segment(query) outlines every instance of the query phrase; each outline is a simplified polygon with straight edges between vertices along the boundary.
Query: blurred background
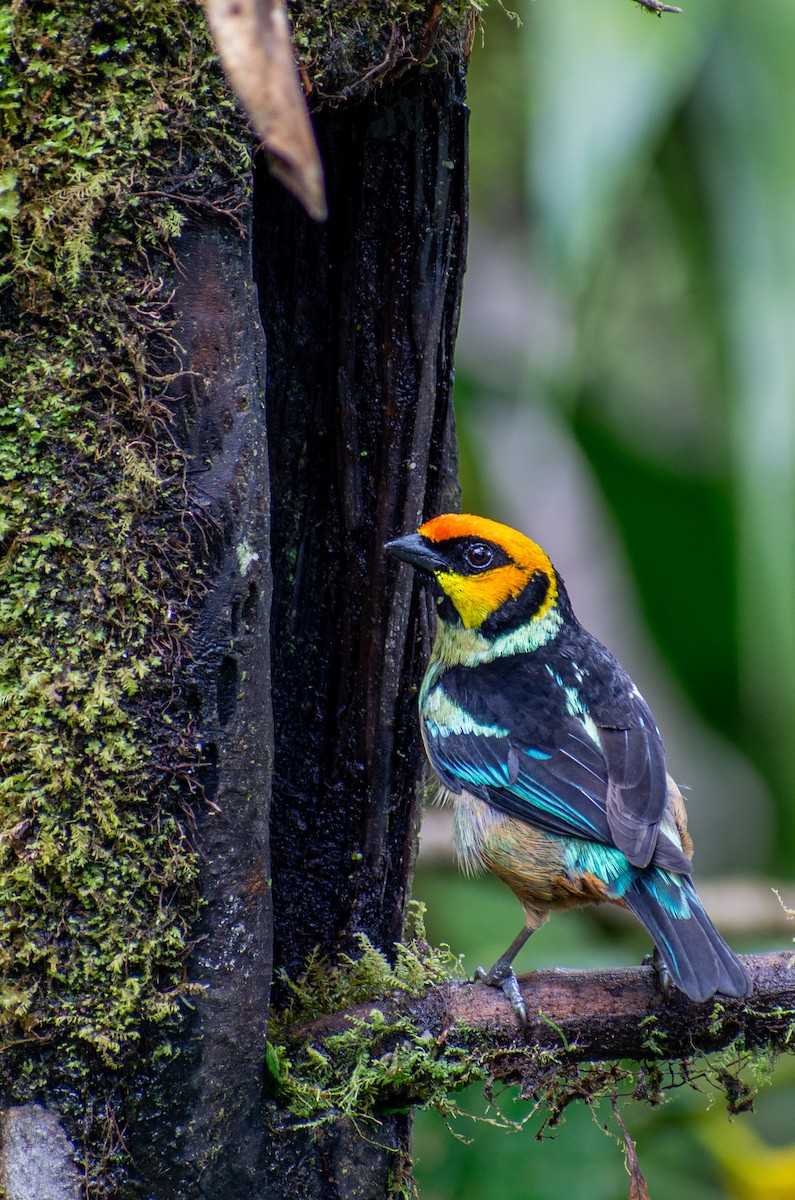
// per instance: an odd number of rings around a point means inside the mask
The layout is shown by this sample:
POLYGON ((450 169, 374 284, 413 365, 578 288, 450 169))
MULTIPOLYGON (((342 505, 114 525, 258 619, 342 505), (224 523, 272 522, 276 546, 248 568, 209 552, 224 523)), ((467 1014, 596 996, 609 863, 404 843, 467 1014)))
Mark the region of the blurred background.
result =
MULTIPOLYGON (((670 768, 687 795, 699 888, 716 923, 740 952, 786 948, 795 933, 771 888, 795 908, 795 276, 795 4, 788 0, 681 0, 685 12, 656 19, 625 0, 511 0, 521 25, 494 2, 486 9, 470 70, 472 230, 457 360, 456 398, 462 461, 463 508, 518 526, 545 547, 565 580, 579 619, 617 654, 650 702, 665 739, 670 768)), ((654 1200, 795 1200, 795 1064, 784 1056, 749 1113, 729 1119, 721 1095, 680 1087, 657 1110, 632 1102, 622 1111, 654 1200)), ((573 1104, 551 1136, 536 1140, 543 1113, 514 1134, 458 1117, 449 1128, 436 1113, 419 1113, 416 1126, 417 1179, 422 1200, 619 1200, 630 1188, 608 1104, 595 1113, 573 1104)), ((463 954, 466 973, 495 961, 523 924, 519 904, 496 880, 460 878, 449 851, 449 814, 427 811, 414 893, 428 904, 428 935, 463 954)), ((554 915, 516 961, 520 972, 539 966, 591 967, 639 962, 649 946, 639 926, 595 911, 554 915)), ((461 1101, 477 1117, 494 1117, 476 1088, 461 1101)), ((527 1116, 527 1108, 506 1094, 500 1106, 515 1121, 527 1116)))

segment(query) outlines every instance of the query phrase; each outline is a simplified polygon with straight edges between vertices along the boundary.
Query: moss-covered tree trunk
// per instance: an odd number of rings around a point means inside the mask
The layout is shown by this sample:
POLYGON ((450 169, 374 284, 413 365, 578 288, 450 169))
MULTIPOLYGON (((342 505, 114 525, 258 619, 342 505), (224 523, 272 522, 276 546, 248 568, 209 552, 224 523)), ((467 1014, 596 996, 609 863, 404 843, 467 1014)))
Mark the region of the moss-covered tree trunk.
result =
POLYGON ((314 1141, 266 1103, 263 1057, 272 962, 294 976, 314 947, 331 956, 363 931, 388 952, 401 931, 412 855, 419 761, 411 689, 420 668, 422 624, 405 575, 386 572, 381 542, 450 501, 454 459, 450 386, 466 232, 464 76, 468 6, 335 5, 333 23, 320 5, 291 7, 328 176, 329 225, 314 227, 259 166, 252 209, 249 135, 215 63, 199 9, 166 0, 27 2, 0 13, 0 223, 7 263, 0 279, 0 825, 0 1107, 3 1113, 0 1178, 8 1195, 193 1197, 386 1196, 400 1181, 408 1133, 405 1117, 388 1117, 374 1139, 342 1124, 314 1141), (271 765, 275 770, 272 870, 267 852, 271 765), (41 1148, 31 1182, 28 1148, 41 1148))
POLYGON ((0 229, 3 238, 0 445, 0 895, 2 1186, 11 1197, 156 1193, 173 1159, 193 1157, 184 1192, 242 1129, 240 1109, 217 1095, 234 1067, 235 1085, 259 1078, 268 978, 266 811, 269 762, 267 486, 263 440, 263 340, 249 277, 250 136, 214 60, 200 10, 174 3, 30 1, 0 12, 0 229), (248 711, 237 713, 219 683, 244 655, 248 711), (232 607, 249 603, 248 625, 233 633, 232 607), (195 1152, 199 1107, 212 1130, 195 1152), (46 1147, 33 1172, 25 1162, 31 1145, 46 1147), (245 912, 250 942, 240 947, 239 911, 245 912))

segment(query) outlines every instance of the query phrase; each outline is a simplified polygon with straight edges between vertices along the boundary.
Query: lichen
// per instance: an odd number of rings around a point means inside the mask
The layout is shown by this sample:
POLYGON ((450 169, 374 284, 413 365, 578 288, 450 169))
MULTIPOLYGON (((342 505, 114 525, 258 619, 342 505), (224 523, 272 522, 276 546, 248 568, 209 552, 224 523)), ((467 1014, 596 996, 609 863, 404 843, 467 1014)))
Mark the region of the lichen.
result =
POLYGON ((198 593, 191 547, 184 525, 184 456, 172 439, 163 371, 171 353, 168 301, 180 231, 190 213, 246 198, 248 136, 215 62, 199 8, 172 0, 16 2, 0 11, 0 240, 0 736, 0 1086, 6 1100, 72 1095, 90 1140, 120 1142, 109 1133, 122 1120, 113 1080, 137 1076, 168 1057, 187 994, 184 965, 198 902, 197 864, 190 840, 190 763, 196 754, 176 684, 189 654, 189 610, 198 593))

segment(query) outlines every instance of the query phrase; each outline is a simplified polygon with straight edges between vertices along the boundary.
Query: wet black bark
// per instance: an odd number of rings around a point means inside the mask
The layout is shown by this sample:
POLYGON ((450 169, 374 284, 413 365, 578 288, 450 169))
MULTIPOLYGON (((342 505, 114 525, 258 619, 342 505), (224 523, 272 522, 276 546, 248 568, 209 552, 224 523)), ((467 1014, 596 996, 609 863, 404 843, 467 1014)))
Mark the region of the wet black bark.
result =
POLYGON ((436 73, 379 94, 378 100, 317 114, 316 128, 327 174, 331 218, 326 226, 313 225, 263 170, 259 173, 255 201, 256 270, 269 356, 267 392, 272 492, 274 722, 276 739, 272 820, 275 965, 295 975, 315 945, 334 954, 360 929, 384 947, 400 937, 420 761, 414 697, 407 693, 420 665, 419 610, 410 575, 385 563, 383 543, 451 502, 455 485, 451 397, 453 340, 458 318, 466 224, 464 116, 460 82, 436 73))
MULTIPOLYGON (((375 99, 316 113, 315 126, 325 167, 330 216, 326 226, 312 224, 260 165, 255 185, 255 267, 268 350, 267 400, 272 491, 271 514, 274 591, 271 629, 275 742, 271 837, 274 914, 274 966, 296 976, 313 948, 333 957, 361 930, 388 952, 401 933, 415 838, 421 756, 416 717, 416 687, 421 676, 424 642, 421 608, 408 571, 384 562, 383 542, 456 503, 455 447, 451 398, 453 345, 459 314, 467 224, 464 78, 434 68, 380 91, 375 99)), ((267 1157, 268 1197, 385 1197, 408 1140, 407 1117, 387 1117, 374 1140, 340 1124, 313 1143, 307 1133, 276 1132, 281 1118, 272 1113, 274 1140, 267 1157)))
POLYGON ((271 971, 271 925, 267 826, 272 746, 268 628, 271 586, 268 540, 268 475, 264 399, 265 369, 264 344, 251 272, 251 243, 222 222, 209 222, 182 235, 179 280, 174 298, 182 371, 172 390, 181 418, 181 439, 189 455, 189 510, 196 563, 197 592, 205 591, 194 635, 190 695, 195 730, 201 742, 203 795, 197 798, 197 833, 205 905, 189 975, 203 989, 195 998, 195 1018, 172 1085, 171 1106, 159 1128, 147 1127, 149 1145, 140 1147, 138 1162, 151 1196, 161 1200, 256 1197, 264 1134, 262 1115, 263 1064, 271 971))

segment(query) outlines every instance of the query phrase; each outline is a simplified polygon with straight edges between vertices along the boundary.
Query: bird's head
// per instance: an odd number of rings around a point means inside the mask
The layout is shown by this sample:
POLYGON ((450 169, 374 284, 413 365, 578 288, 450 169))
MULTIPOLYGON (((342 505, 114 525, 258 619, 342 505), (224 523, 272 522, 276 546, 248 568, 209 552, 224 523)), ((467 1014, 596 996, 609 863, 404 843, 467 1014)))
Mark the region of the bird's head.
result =
POLYGON ((464 514, 445 514, 426 522, 416 532, 387 543, 386 551, 432 576, 442 598, 440 614, 447 621, 459 621, 467 629, 477 630, 487 636, 495 636, 529 622, 541 619, 556 606, 560 597, 560 582, 549 558, 540 547, 520 532, 491 520, 464 514))

